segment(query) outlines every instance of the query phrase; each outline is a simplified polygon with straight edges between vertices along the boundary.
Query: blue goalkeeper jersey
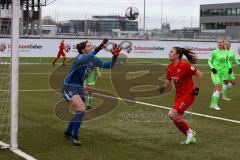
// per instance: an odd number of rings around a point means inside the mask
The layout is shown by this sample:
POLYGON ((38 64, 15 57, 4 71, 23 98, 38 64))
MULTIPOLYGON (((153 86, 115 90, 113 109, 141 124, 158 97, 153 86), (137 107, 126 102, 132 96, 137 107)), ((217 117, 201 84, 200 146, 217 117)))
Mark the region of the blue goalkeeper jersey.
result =
POLYGON ((89 53, 85 55, 80 54, 76 56, 74 60, 71 68, 69 73, 66 77, 64 81, 64 85, 74 85, 83 86, 84 82, 84 81, 88 76, 94 69, 96 67, 104 68, 108 69, 112 68, 114 64, 112 61, 108 62, 103 62, 102 60, 94 56, 98 53, 96 52, 98 51, 94 50, 89 53))

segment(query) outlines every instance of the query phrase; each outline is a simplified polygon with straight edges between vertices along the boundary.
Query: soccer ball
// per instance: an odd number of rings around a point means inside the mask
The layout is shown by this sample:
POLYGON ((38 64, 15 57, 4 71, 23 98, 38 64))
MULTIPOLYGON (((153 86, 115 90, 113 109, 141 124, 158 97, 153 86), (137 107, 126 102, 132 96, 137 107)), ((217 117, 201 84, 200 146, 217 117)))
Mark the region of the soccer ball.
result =
POLYGON ((139 14, 139 12, 137 8, 133 6, 129 7, 128 7, 125 12, 125 16, 130 20, 136 20, 138 18, 139 14))

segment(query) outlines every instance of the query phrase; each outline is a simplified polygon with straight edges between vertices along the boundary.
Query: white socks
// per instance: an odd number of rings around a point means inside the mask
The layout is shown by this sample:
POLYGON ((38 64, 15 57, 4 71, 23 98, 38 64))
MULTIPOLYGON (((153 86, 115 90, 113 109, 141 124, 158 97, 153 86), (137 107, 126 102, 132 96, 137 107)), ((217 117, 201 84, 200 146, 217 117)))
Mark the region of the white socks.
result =
POLYGON ((219 91, 215 91, 213 94, 214 97, 220 97, 220 92, 219 91))
POLYGON ((228 85, 231 84, 230 82, 227 86, 226 84, 223 84, 222 90, 223 89, 224 90, 230 87, 228 85))
POLYGON ((189 127, 189 130, 187 132, 187 138, 191 138, 193 136, 193 132, 189 127))
POLYGON ((232 83, 228 83, 227 87, 230 88, 234 87, 233 86, 232 83))

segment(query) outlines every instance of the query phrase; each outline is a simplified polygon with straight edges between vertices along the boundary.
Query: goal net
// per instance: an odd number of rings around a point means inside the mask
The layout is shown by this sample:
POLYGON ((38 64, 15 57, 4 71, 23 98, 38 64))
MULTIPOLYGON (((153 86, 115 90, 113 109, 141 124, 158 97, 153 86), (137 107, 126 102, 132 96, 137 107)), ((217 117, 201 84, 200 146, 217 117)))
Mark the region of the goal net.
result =
MULTIPOLYGON (((9 144, 10 135, 10 58, 4 57, 0 57, 0 141, 5 142, 3 143, 9 144)), ((0 143, 1 147, 6 147, 6 145, 4 145, 0 143)))

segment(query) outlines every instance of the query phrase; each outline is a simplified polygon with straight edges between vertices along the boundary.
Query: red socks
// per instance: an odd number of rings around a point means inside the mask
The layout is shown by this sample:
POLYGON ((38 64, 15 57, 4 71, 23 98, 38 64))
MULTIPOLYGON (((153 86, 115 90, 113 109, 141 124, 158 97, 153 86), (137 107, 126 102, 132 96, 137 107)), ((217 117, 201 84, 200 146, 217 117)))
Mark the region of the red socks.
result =
POLYGON ((66 57, 63 57, 63 65, 65 65, 66 61, 66 57))
POLYGON ((189 130, 189 126, 183 119, 179 114, 178 116, 176 116, 173 120, 174 123, 179 130, 186 135, 187 135, 187 131, 189 130))
POLYGON ((53 59, 55 60, 51 63, 55 64, 58 59, 57 57, 53 59))

